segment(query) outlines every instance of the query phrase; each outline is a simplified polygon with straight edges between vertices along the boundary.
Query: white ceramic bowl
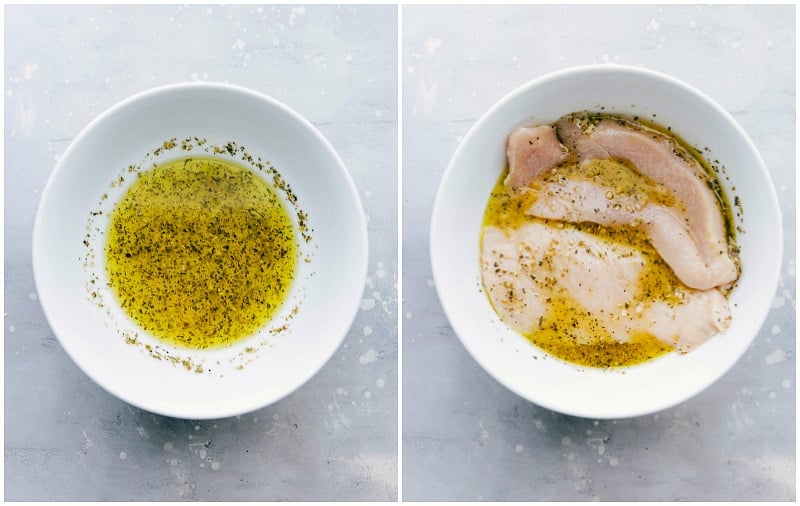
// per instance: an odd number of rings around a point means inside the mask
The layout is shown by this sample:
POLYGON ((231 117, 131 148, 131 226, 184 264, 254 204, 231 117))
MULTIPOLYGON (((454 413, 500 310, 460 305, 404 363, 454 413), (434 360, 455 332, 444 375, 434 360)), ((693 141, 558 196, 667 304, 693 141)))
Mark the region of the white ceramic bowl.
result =
POLYGON ((40 301, 51 327, 68 354, 85 373, 111 393, 140 408, 165 415, 195 419, 227 417, 255 410, 281 399, 310 379, 332 356, 349 330, 358 308, 366 276, 367 264, 366 222, 355 187, 340 158, 318 130, 287 106, 256 92, 231 85, 194 83, 172 85, 150 90, 123 101, 99 116, 74 140, 57 165, 42 195, 33 233, 33 266, 40 301), (222 146, 231 141, 274 167, 295 193, 299 210, 307 214, 312 240, 300 243, 301 258, 288 299, 261 333, 225 349, 191 351, 168 346, 139 329, 120 309, 105 282, 102 252, 108 214, 134 177, 127 177, 123 185, 110 184, 132 165, 146 169, 154 163, 196 154, 229 158, 247 166, 239 155, 207 153, 212 145, 222 146), (180 148, 181 139, 206 139, 202 147, 195 141, 187 151, 180 148), (178 147, 153 151, 175 137, 178 147), (82 243, 90 228, 90 248, 82 243), (135 336, 137 343, 126 342, 125 336, 135 336), (90 214, 103 209, 103 215, 90 214))
POLYGON ((767 315, 778 283, 782 248, 780 212, 772 183, 756 148, 737 122, 717 104, 695 89, 669 76, 631 66, 599 65, 564 70, 536 79, 506 96, 479 119, 456 150, 441 181, 432 216, 431 241, 432 268, 441 303, 456 334, 479 364, 503 385, 532 402, 561 413, 591 418, 621 418, 653 413, 686 400, 712 384, 734 365, 756 336, 767 315), (733 319, 730 329, 685 355, 673 353, 641 365, 612 371, 575 366, 553 358, 544 359, 544 353, 500 322, 481 289, 479 254, 479 231, 488 196, 504 167, 506 138, 515 127, 537 123, 550 123, 567 113, 584 110, 598 111, 602 106, 605 113, 634 114, 669 127, 691 145, 710 149, 710 159, 718 159, 727 176, 721 178, 729 197, 739 196, 744 213, 736 222, 744 231, 737 236, 741 248, 742 276, 730 296, 733 319))

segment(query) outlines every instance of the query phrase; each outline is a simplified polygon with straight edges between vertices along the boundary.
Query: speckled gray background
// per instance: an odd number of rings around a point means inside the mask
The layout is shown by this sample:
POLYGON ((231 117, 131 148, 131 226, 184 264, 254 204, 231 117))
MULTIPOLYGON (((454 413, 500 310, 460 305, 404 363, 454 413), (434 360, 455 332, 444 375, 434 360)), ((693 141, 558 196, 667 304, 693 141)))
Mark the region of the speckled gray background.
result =
POLYGON ((5 362, 5 500, 94 500, 160 501, 181 500, 396 500, 397 492, 397 6, 190 6, 5 6, 5 306, 4 310, 5 362), (157 85, 194 80, 222 81, 249 87, 279 99, 306 117, 326 135, 351 172, 368 218, 370 256, 367 281, 360 310, 345 342, 323 370, 298 391, 274 405, 240 417, 208 421, 177 420, 147 413, 118 401, 87 378, 64 353, 41 312, 31 269, 31 236, 36 207, 49 174, 71 140, 100 112, 130 95, 157 85))
POLYGON ((796 382, 795 243, 795 6, 407 6, 403 8, 402 70, 403 112, 403 405, 403 500, 642 500, 795 500, 795 431, 796 382), (765 160, 782 205, 785 242, 780 284, 766 323, 743 359, 715 385, 686 403, 654 415, 631 419, 602 421, 565 416, 540 408, 511 393, 486 374, 463 348, 444 317, 432 279, 427 238, 435 193, 450 156, 470 127, 497 100, 530 79, 568 66, 604 62, 642 65, 674 75, 707 93, 733 114, 750 135, 765 160))

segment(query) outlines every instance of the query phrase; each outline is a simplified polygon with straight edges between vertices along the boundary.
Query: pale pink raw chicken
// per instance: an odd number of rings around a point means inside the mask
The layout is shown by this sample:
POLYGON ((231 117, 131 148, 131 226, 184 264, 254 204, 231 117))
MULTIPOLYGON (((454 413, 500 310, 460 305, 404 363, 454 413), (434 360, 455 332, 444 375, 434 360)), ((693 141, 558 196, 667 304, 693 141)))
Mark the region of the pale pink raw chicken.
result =
POLYGON ((498 316, 511 327, 523 333, 535 332, 548 306, 548 299, 559 294, 569 296, 601 323, 614 339, 625 343, 634 332, 646 332, 681 351, 688 351, 729 326, 730 312, 728 302, 720 288, 737 280, 738 270, 729 250, 726 230, 717 199, 700 164, 671 138, 622 119, 592 120, 583 114, 565 116, 554 124, 520 128, 510 134, 507 145, 509 174, 504 183, 512 190, 537 193, 526 213, 534 217, 573 223, 589 222, 612 227, 636 227, 645 232, 650 243, 683 284, 675 290, 681 301, 645 300, 637 293, 639 280, 648 262, 635 246, 615 243, 569 226, 555 227, 552 222, 532 221, 515 228, 484 227, 481 243, 482 280, 498 316), (655 202, 642 195, 619 193, 590 178, 546 177, 558 165, 574 163, 584 166, 592 160, 609 158, 628 161, 642 175, 661 186, 674 200, 655 202))
POLYGON ((581 124, 582 116, 565 116, 557 122, 558 135, 567 144, 562 146, 550 125, 519 128, 509 136, 507 148, 509 163, 509 175, 504 182, 514 190, 528 185, 567 158, 564 149, 569 148, 582 163, 598 158, 618 158, 631 162, 639 172, 669 190, 682 205, 668 212, 657 209, 647 209, 643 215, 614 213, 610 203, 601 197, 608 191, 604 188, 561 188, 556 194, 560 202, 542 202, 532 214, 539 216, 570 221, 588 221, 603 224, 621 223, 626 225, 641 224, 650 236, 652 244, 686 284, 694 288, 705 289, 730 283, 738 278, 738 270, 728 250, 727 235, 716 197, 707 184, 707 177, 698 163, 683 149, 666 136, 647 130, 634 128, 627 121, 604 119, 595 124, 581 124), (664 220, 670 223, 682 221, 677 230, 669 230, 664 220), (553 207, 558 212, 544 213, 545 206, 553 207))
POLYGON ((509 138, 506 151, 510 169, 505 184, 515 189, 526 185, 544 172, 564 161, 567 157, 567 150, 559 143, 554 127, 547 125, 532 127, 522 127, 515 130, 509 138))
POLYGON ((594 235, 567 227, 559 229, 540 222, 530 222, 516 229, 504 230, 491 226, 484 229, 481 245, 483 284, 494 307, 501 319, 512 328, 524 334, 536 331, 541 317, 546 313, 548 298, 566 295, 573 299, 598 320, 612 337, 626 343, 633 332, 646 332, 680 351, 689 351, 714 334, 728 328, 730 317, 727 301, 719 290, 681 290, 679 304, 656 300, 642 302, 637 296, 637 283, 647 261, 636 248, 603 240, 594 235))

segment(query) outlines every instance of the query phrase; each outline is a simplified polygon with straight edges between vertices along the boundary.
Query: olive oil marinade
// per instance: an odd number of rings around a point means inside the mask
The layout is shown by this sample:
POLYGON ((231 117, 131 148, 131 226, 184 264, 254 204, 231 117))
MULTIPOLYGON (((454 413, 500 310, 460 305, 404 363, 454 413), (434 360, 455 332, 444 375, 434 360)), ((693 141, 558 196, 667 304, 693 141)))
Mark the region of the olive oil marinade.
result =
POLYGON ((114 209, 105 250, 109 283, 121 306, 136 323, 155 336, 175 345, 196 349, 223 347, 250 336, 267 323, 286 298, 295 274, 298 252, 294 228, 286 209, 275 191, 255 173, 232 162, 213 158, 186 158, 165 163, 141 174, 114 209))

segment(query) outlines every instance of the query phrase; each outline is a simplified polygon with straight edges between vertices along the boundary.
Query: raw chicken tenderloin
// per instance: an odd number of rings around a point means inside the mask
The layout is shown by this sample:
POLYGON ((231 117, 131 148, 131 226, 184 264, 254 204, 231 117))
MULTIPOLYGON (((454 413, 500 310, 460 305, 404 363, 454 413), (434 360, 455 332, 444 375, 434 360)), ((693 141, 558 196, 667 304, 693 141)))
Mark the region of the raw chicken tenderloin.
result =
POLYGON ((532 127, 522 127, 517 129, 508 137, 506 153, 509 165, 509 174, 504 183, 514 189, 525 186, 544 172, 564 161, 567 157, 566 148, 560 144, 553 127, 548 125, 532 127))
POLYGON ((666 136, 631 127, 626 122, 603 119, 592 130, 589 137, 613 157, 630 161, 642 174, 671 190, 685 206, 690 231, 704 260, 711 286, 720 286, 734 281, 739 274, 728 250, 726 229, 714 194, 707 184, 707 178, 702 169, 684 149, 678 146, 666 136))

